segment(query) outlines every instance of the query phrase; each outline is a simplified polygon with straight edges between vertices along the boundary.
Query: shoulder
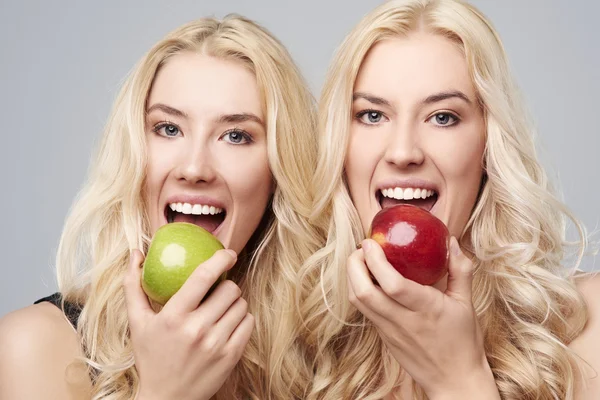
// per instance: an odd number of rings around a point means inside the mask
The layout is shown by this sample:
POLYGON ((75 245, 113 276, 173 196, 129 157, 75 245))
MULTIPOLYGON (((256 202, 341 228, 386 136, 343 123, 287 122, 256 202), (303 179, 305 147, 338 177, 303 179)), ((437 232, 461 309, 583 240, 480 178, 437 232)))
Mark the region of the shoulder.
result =
POLYGON ((588 311, 588 319, 584 328, 580 334, 569 346, 582 360, 581 366, 584 374, 584 385, 579 384, 577 400, 592 399, 600 398, 600 339, 600 300, 600 273, 583 274, 575 278, 576 284, 586 303, 588 311))
POLYGON ((0 398, 32 399, 37 398, 79 398, 89 386, 89 379, 85 367, 81 364, 72 364, 82 353, 80 344, 77 334, 60 309, 49 303, 40 303, 13 312, 0 319, 0 398))

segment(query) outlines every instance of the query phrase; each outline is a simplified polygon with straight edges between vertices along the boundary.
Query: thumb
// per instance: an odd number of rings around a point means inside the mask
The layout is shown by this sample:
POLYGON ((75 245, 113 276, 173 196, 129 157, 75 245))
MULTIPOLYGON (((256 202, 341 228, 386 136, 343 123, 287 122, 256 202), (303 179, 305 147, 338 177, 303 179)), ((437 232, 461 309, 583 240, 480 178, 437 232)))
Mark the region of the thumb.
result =
POLYGON ((449 261, 447 287, 445 293, 449 296, 461 301, 472 302, 472 286, 474 266, 470 259, 463 253, 455 237, 452 237, 450 241, 449 261))

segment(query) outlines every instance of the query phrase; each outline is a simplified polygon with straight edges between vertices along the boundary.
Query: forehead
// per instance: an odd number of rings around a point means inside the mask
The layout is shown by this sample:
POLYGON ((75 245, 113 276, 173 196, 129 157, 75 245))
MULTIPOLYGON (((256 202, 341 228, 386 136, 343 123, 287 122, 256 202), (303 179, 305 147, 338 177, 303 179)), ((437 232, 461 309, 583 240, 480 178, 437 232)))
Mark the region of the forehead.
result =
POLYGON ((254 74, 243 64, 239 61, 217 58, 211 56, 188 52, 183 52, 171 57, 163 66, 156 75, 149 97, 149 104, 158 103, 166 103, 189 114, 200 112, 205 113, 227 113, 250 112, 262 118, 262 105, 258 85, 254 74))
POLYGON ((422 32, 417 32, 404 37, 396 37, 383 40, 372 47, 363 61, 355 85, 355 91, 367 91, 388 98, 400 97, 404 98, 421 97, 443 90, 453 89, 462 91, 471 98, 475 98, 475 91, 469 73, 467 62, 459 46, 454 42, 440 35, 422 32))

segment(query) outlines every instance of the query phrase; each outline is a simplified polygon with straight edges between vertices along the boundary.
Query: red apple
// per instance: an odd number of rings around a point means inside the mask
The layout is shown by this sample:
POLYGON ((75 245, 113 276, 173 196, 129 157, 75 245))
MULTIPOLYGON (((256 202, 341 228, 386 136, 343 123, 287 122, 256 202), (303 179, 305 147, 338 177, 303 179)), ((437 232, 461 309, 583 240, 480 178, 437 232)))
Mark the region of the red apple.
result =
POLYGON ((444 223, 429 212, 413 205, 405 204, 400 204, 395 206, 383 209, 375 215, 371 225, 369 236, 381 246, 389 263, 403 276, 424 285, 432 285, 439 281, 447 272, 448 266, 449 242, 449 231, 444 223))

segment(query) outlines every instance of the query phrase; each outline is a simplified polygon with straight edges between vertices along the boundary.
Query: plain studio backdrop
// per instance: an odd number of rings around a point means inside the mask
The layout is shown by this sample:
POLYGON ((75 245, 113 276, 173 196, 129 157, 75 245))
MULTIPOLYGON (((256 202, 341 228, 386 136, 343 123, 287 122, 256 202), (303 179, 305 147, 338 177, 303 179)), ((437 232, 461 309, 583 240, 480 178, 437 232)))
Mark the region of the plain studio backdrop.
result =
MULTIPOLYGON (((91 153, 103 127, 121 82, 133 66, 152 45, 177 26, 202 16, 222 17, 231 12, 242 14, 264 25, 286 45, 318 97, 327 66, 336 47, 364 14, 381 2, 373 0, 297 1, 192 0, 175 2, 157 1, 104 1, 100 2, 0 0, 0 119, 2 126, 0 149, 0 209, 5 212, 0 237, 0 317, 55 291, 54 259, 63 222, 87 172, 91 153)), ((540 153, 552 177, 558 180, 566 203, 591 231, 596 229, 600 214, 599 152, 600 34, 600 2, 592 0, 472 0, 492 21, 501 34, 514 72, 527 100, 540 134, 540 153)), ((583 270, 598 269, 592 257, 584 259, 583 270)))

